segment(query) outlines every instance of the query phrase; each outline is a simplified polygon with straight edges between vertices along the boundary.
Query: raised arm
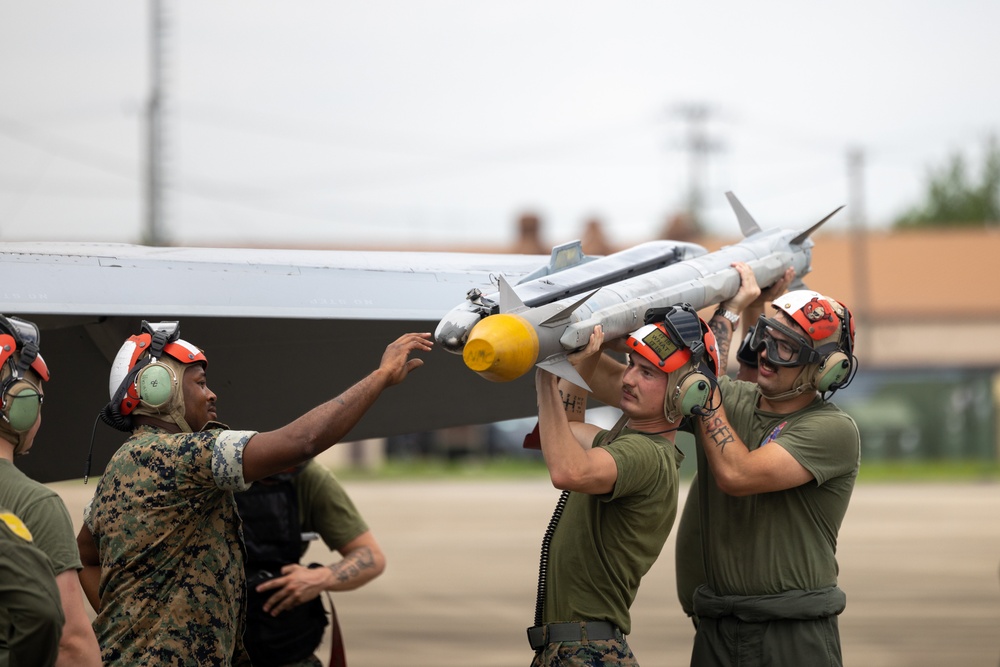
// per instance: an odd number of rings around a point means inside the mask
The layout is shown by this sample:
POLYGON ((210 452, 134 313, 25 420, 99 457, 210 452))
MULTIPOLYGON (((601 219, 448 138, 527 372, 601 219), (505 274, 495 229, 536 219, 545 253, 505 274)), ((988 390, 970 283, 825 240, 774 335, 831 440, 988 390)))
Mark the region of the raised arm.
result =
POLYGON ((410 357, 411 353, 428 351, 432 348, 431 333, 408 333, 396 340, 386 348, 378 368, 335 398, 313 409, 289 424, 274 431, 256 434, 250 440, 243 451, 243 476, 246 481, 255 481, 302 463, 339 442, 358 422, 386 388, 402 382, 410 372, 424 364, 422 359, 410 357))
MULTIPOLYGON (((591 445, 600 427, 582 422, 587 392, 576 385, 563 381, 540 367, 536 372, 536 389, 539 413, 539 429, 542 453, 553 484, 557 488, 593 494, 610 492, 617 478, 617 467, 611 455, 602 448, 593 449, 591 445)), ((598 325, 592 334, 586 348, 577 357, 578 367, 591 365, 587 357, 599 357, 604 332, 598 325)))

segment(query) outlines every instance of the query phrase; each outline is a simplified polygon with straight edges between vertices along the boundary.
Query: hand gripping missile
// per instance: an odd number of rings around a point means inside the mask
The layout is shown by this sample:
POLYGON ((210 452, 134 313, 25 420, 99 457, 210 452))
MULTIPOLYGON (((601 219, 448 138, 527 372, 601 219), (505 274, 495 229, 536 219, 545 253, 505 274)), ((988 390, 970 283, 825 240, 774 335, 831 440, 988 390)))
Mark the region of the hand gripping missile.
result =
POLYGON ((607 340, 623 336, 641 326, 646 310, 688 302, 698 310, 732 297, 739 290, 740 276, 731 264, 738 261, 748 263, 760 285, 770 285, 782 276, 789 266, 800 279, 811 270, 812 233, 835 214, 841 207, 804 231, 782 229, 763 231, 731 192, 727 194, 745 237, 740 243, 707 254, 698 254, 643 273, 605 284, 596 290, 533 307, 521 299, 505 281, 500 282, 499 313, 484 316, 472 326, 462 352, 466 366, 489 380, 510 381, 526 373, 536 363, 557 375, 582 386, 586 385, 566 358, 567 353, 585 346, 596 324, 602 325, 607 340))

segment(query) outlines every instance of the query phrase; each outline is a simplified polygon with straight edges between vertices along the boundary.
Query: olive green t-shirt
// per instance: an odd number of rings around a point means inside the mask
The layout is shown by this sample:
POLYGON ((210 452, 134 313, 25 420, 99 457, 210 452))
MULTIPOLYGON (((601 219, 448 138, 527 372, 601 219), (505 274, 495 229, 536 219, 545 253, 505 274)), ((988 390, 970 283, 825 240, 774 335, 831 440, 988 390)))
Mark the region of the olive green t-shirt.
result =
MULTIPOLYGON (((295 478, 294 483, 297 493, 301 530, 317 532, 329 549, 338 550, 369 529, 356 507, 344 489, 329 470, 314 461, 310 461, 295 478)), ((304 554, 309 544, 305 544, 302 549, 304 554)))
MULTIPOLYGON (((615 460, 618 474, 614 489, 610 494, 594 495, 574 492, 570 495, 551 542, 543 622, 607 621, 617 625, 626 635, 631 631, 630 608, 642 577, 656 560, 674 523, 678 498, 678 471, 683 455, 671 442, 659 436, 650 436, 625 428, 620 435, 605 447, 615 460)), ((594 440, 600 441, 603 431, 594 440)))
POLYGON ((0 458, 0 504, 18 515, 31 532, 35 546, 49 557, 56 575, 69 570, 80 570, 82 566, 72 520, 64 503, 57 493, 36 481, 29 478, 9 460, 0 458))
POLYGON ((757 384, 720 378, 726 414, 734 428, 751 451, 763 446, 783 446, 815 479, 789 490, 738 497, 720 492, 705 456, 702 442, 698 442, 698 488, 701 517, 700 525, 708 585, 719 595, 756 595, 775 594, 790 590, 812 590, 837 585, 838 565, 835 557, 838 533, 849 503, 860 464, 860 434, 852 418, 831 403, 818 397, 809 406, 791 415, 774 414, 757 408, 757 384))
POLYGON ((38 667, 48 667, 55 664, 59 653, 59 644, 65 619, 55 575, 49 558, 34 546, 31 532, 18 516, 0 507, 0 665, 30 665, 38 667))

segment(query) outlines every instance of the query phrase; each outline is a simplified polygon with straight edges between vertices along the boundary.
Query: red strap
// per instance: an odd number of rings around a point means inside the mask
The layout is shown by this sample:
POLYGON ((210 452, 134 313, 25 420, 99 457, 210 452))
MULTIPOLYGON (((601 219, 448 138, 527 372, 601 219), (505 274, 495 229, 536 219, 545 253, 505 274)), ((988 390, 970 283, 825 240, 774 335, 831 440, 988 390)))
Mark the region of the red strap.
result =
POLYGON ((530 433, 525 436, 523 443, 523 448, 528 449, 535 449, 540 450, 541 448, 539 426, 537 420, 534 428, 530 433))
POLYGON ((343 638, 335 610, 331 599, 329 599, 330 603, 331 648, 329 667, 347 667, 343 638))

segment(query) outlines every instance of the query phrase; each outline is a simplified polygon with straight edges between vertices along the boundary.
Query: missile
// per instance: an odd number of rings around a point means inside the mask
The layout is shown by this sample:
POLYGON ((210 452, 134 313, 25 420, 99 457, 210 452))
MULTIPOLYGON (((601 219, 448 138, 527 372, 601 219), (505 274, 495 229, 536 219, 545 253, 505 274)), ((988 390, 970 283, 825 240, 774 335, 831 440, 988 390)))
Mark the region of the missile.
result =
POLYGON ((518 308, 538 308, 555 302, 584 294, 633 276, 645 273, 707 253, 706 249, 696 244, 673 241, 652 241, 603 257, 586 256, 579 240, 554 247, 549 264, 526 276, 513 289, 512 295, 502 296, 501 291, 512 288, 502 281, 500 291, 484 294, 478 289, 469 290, 466 301, 452 309, 439 323, 435 331, 436 342, 444 349, 461 355, 471 331, 483 318, 510 310, 500 303, 516 303, 518 308))
POLYGON ((471 297, 450 312, 437 328, 435 336, 446 350, 462 353, 466 366, 488 380, 499 382, 511 381, 527 373, 535 364, 585 388, 586 384, 566 359, 567 353, 585 346, 596 324, 602 325, 607 340, 628 334, 641 326, 646 310, 687 302, 698 310, 733 297, 741 285, 739 274, 731 265, 739 260, 748 264, 760 285, 771 285, 792 266, 798 279, 811 271, 811 251, 814 244, 809 236, 843 207, 839 207, 805 231, 788 229, 762 230, 733 193, 725 193, 735 213, 745 238, 740 242, 710 253, 693 244, 676 245, 674 260, 630 274, 611 270, 597 270, 600 277, 590 281, 581 279, 581 269, 606 261, 605 269, 615 265, 617 260, 636 259, 638 247, 558 271, 512 287, 501 276, 497 295, 471 297), (559 280, 558 290, 545 282, 559 280))

